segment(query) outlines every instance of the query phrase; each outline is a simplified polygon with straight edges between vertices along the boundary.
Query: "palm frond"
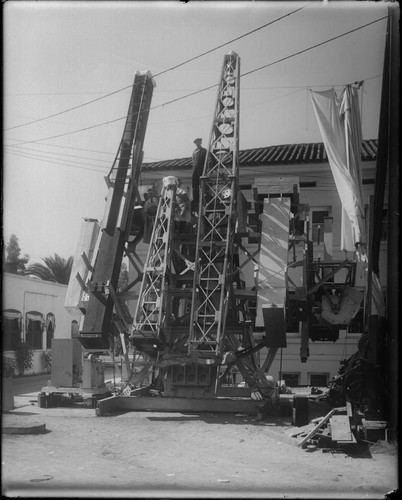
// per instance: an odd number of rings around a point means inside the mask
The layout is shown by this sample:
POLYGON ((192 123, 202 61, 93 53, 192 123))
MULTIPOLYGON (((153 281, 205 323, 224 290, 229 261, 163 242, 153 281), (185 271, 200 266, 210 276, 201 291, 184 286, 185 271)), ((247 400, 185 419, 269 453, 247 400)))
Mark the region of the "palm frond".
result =
POLYGON ((49 256, 42 259, 45 264, 35 263, 29 266, 24 273, 26 275, 31 275, 36 276, 43 280, 55 282, 62 284, 68 284, 71 272, 73 261, 73 257, 71 256, 66 260, 55 253, 54 256, 49 256))

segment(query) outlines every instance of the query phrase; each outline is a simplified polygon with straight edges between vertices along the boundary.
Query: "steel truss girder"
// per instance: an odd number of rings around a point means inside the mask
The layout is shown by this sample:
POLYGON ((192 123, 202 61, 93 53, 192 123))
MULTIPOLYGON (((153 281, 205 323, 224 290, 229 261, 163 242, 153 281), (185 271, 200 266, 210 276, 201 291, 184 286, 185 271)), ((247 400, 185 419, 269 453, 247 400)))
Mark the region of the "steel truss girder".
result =
POLYGON ((142 150, 153 92, 154 84, 152 76, 149 72, 143 73, 136 72, 125 127, 117 155, 109 173, 105 179, 109 189, 105 211, 102 221, 102 229, 94 252, 90 277, 86 285, 89 291, 88 298, 85 304, 85 313, 80 331, 80 340, 84 348, 104 350, 108 349, 113 315, 117 302, 121 302, 117 308, 121 310, 124 306, 119 297, 119 293, 109 293, 109 290, 117 290, 120 271, 122 261, 130 234, 130 230, 135 203, 139 195, 137 186, 142 160, 142 150))
POLYGON ((168 187, 163 187, 155 218, 155 222, 144 269, 143 276, 132 329, 133 333, 139 333, 146 337, 159 337, 161 333, 166 312, 167 302, 167 295, 165 292, 168 286, 167 279, 167 273, 170 268, 171 254, 172 214, 176 186, 170 186, 168 187))
POLYGON ((220 354, 229 301, 233 261, 234 236, 236 220, 236 206, 238 183, 238 150, 240 60, 236 53, 232 52, 225 56, 221 76, 210 140, 203 173, 200 182, 200 200, 194 278, 194 285, 189 340, 188 344, 189 354, 197 351, 207 356, 220 354))

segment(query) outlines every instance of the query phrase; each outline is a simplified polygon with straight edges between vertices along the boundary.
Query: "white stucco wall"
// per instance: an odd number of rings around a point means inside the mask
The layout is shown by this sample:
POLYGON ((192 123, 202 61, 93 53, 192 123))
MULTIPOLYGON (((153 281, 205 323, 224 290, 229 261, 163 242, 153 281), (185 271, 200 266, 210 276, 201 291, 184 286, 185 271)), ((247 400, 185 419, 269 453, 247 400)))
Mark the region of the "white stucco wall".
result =
MULTIPOLYGON (((58 284, 37 279, 3 272, 2 295, 3 301, 2 310, 13 309, 21 312, 22 316, 21 335, 24 341, 26 337, 26 325, 25 316, 27 312, 34 311, 40 312, 45 319, 48 313, 52 313, 55 317, 55 321, 54 338, 58 339, 67 338, 71 338, 71 325, 73 320, 79 321, 79 316, 71 314, 64 307, 67 285, 58 284)), ((40 355, 42 350, 34 350, 34 365, 32 370, 25 373, 27 374, 44 372, 44 367, 40 355)), ((4 355, 11 358, 15 356, 9 351, 4 351, 4 355)), ((46 331, 44 330, 42 335, 43 341, 43 346, 45 346, 46 331)))
MULTIPOLYGON (((295 333, 287 333, 287 347, 282 349, 282 363, 281 360, 281 350, 279 349, 270 369, 269 374, 273 376, 275 380, 279 380, 281 374, 288 373, 298 374, 299 380, 299 385, 311 385, 310 374, 327 374, 329 380, 337 374, 343 360, 347 359, 357 351, 357 347, 358 341, 361 336, 361 333, 348 333, 345 331, 340 331, 339 338, 336 342, 309 342, 310 355, 306 362, 302 363, 300 359, 300 335, 295 333)), ((263 349, 260 355, 260 363, 263 364, 266 356, 267 350, 263 349)))

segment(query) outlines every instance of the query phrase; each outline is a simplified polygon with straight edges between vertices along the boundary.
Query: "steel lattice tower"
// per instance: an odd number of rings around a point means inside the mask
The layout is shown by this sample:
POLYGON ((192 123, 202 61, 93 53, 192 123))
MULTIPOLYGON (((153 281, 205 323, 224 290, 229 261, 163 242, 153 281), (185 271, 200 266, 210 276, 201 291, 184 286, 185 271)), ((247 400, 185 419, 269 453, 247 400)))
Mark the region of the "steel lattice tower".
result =
POLYGON ((200 184, 199 222, 198 227, 190 332, 188 346, 190 354, 199 350, 198 354, 208 356, 219 354, 224 331, 228 307, 233 259, 234 235, 236 220, 236 208, 238 173, 239 107, 240 58, 235 52, 225 55, 220 81, 210 140, 200 184))

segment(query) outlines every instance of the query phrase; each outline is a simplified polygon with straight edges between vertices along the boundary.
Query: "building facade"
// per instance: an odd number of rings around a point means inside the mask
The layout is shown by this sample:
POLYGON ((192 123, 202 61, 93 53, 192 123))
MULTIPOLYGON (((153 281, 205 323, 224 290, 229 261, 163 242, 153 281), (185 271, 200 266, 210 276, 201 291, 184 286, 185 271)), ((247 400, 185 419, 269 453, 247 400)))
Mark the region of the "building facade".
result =
POLYGON ((46 373, 46 368, 43 353, 51 350, 52 339, 69 338, 78 330, 79 317, 68 312, 64 307, 66 295, 67 286, 26 276, 17 275, 5 272, 3 276, 2 340, 3 357, 15 359, 15 354, 19 341, 25 342, 31 346, 34 354, 32 368, 24 373, 26 374, 46 373))

